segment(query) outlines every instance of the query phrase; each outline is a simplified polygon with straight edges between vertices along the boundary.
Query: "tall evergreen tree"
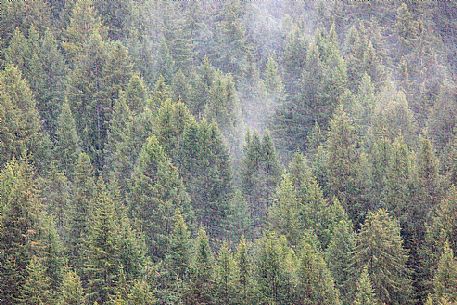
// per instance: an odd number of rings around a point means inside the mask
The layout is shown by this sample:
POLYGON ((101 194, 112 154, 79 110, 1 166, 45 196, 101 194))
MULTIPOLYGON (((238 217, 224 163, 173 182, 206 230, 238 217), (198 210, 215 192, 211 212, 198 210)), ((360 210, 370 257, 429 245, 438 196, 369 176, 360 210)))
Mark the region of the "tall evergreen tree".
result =
POLYGON ((216 259, 216 264, 214 274, 214 302, 218 304, 237 304, 238 296, 238 284, 237 280, 238 276, 238 271, 236 261, 235 261, 227 243, 224 243, 219 251, 218 255, 216 259))
POLYGON ((74 177, 74 168, 80 152, 80 140, 76 129, 76 125, 71 109, 67 100, 65 100, 62 107, 57 123, 56 132, 56 139, 54 149, 54 153, 55 157, 58 161, 58 169, 62 172, 72 181, 74 177))
POLYGON ((408 253, 403 247, 403 241, 400 235, 400 228, 398 224, 384 209, 369 213, 357 237, 357 244, 355 250, 355 260, 360 271, 366 264, 372 281, 373 287, 377 297, 382 302, 390 304, 407 304, 412 303, 412 290, 410 278, 410 270, 406 264, 408 259, 408 253))
POLYGON ((350 304, 354 296, 355 274, 354 266, 355 264, 354 258, 355 242, 355 234, 353 231, 352 224, 347 220, 341 220, 333 229, 332 237, 329 245, 326 251, 326 261, 335 281, 335 286, 340 290, 341 299, 344 304, 350 304))
POLYGON ((212 293, 214 286, 214 259, 207 235, 203 227, 200 227, 197 237, 194 242, 193 257, 191 264, 191 278, 189 295, 186 298, 186 303, 193 304, 199 304, 203 303, 210 304, 213 302, 213 297, 212 293))
POLYGON ((241 176, 243 192, 248 203, 253 223, 255 236, 259 236, 259 232, 261 232, 261 226, 264 224, 267 210, 271 202, 272 196, 280 178, 281 171, 278 159, 271 138, 268 134, 264 135, 262 141, 257 133, 252 135, 248 132, 245 139, 244 156, 241 162, 241 176))
POLYGON ((176 208, 180 209, 188 220, 192 219, 192 215, 189 197, 185 189, 182 181, 175 166, 170 162, 163 149, 159 144, 155 136, 150 136, 143 147, 132 175, 132 187, 129 197, 129 203, 131 216, 135 219, 139 228, 145 233, 148 248, 150 253, 154 259, 163 258, 169 246, 169 235, 172 231, 173 217, 176 208))
POLYGON ((443 252, 440 259, 438 263, 437 269, 435 273, 433 281, 434 291, 434 299, 439 303, 445 300, 450 303, 457 302, 457 262, 454 256, 453 250, 450 248, 448 243, 446 242, 444 246, 443 252))
POLYGON ((81 305, 85 304, 85 297, 81 282, 79 276, 75 272, 71 271, 67 271, 64 276, 60 290, 60 294, 58 300, 58 304, 61 305, 67 304, 70 305, 81 305))
POLYGON ((50 143, 49 138, 46 133, 42 131, 39 115, 36 109, 36 103, 32 92, 26 82, 23 78, 21 73, 15 66, 8 66, 0 73, 0 162, 2 165, 12 158, 20 159, 25 154, 32 155, 31 159, 35 164, 38 171, 43 172, 49 164, 50 156, 50 143))
POLYGON ((22 287, 20 292, 20 296, 17 304, 25 305, 40 304, 48 304, 53 302, 50 279, 47 277, 45 269, 40 259, 33 255, 29 263, 26 268, 27 274, 24 285, 22 287))
POLYGON ((375 305, 379 304, 372 286, 368 271, 368 268, 365 266, 363 269, 358 282, 357 285, 357 290, 355 296, 354 305, 367 305, 371 304, 375 305))

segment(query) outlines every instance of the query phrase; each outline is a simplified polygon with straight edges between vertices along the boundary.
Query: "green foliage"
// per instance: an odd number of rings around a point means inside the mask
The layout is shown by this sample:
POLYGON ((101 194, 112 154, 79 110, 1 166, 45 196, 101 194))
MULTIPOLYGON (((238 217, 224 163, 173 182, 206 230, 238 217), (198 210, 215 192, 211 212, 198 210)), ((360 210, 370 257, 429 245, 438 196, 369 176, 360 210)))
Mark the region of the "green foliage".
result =
POLYGON ((150 253, 155 259, 163 258, 169 246, 169 234, 172 232, 173 216, 177 207, 183 212, 187 219, 192 219, 191 209, 189 197, 179 176, 176 167, 170 162, 163 149, 159 144, 155 136, 151 136, 147 140, 142 149, 140 154, 132 176, 132 187, 130 191, 129 201, 130 213, 141 231, 145 233, 147 245, 150 253))
POLYGON ((369 213, 357 237, 357 241, 355 251, 355 261, 360 271, 365 266, 367 266, 376 296, 382 302, 393 304, 408 304, 413 301, 411 295, 412 291, 410 277, 410 271, 406 265, 408 258, 408 253, 403 247, 403 241, 400 235, 400 228, 398 224, 384 209, 369 213))
POLYGON ((24 285, 21 288, 18 304, 30 305, 35 304, 47 304, 52 302, 50 279, 47 277, 44 266, 36 256, 32 256, 29 263, 26 268, 27 276, 25 279, 24 285))
POLYGON ((367 266, 366 265, 363 269, 357 284, 357 290, 355 296, 354 305, 367 305, 371 304, 374 305, 379 304, 379 302, 376 297, 375 293, 373 289, 368 270, 367 266))
POLYGON ((457 302, 457 262, 454 256, 453 250, 449 246, 448 242, 445 242, 443 252, 437 266, 433 281, 434 291, 434 299, 439 302, 444 299, 450 303, 457 302))
POLYGON ((80 279, 76 273, 72 271, 67 271, 64 276, 62 284, 60 288, 60 293, 58 301, 58 304, 65 305, 63 304, 74 305, 81 305, 85 304, 85 297, 84 293, 80 279))

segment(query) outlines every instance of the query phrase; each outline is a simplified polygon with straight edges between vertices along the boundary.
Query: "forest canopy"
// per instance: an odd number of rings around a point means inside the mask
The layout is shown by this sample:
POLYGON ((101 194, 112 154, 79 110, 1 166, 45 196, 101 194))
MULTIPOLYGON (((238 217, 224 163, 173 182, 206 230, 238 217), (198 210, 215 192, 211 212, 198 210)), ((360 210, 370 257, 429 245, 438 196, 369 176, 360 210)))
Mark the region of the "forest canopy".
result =
POLYGON ((457 60, 457 2, 448 1, 382 1, 266 0, 260 1, 60 0, 0 1, 0 304, 142 305, 167 304, 435 305, 457 304, 457 60))

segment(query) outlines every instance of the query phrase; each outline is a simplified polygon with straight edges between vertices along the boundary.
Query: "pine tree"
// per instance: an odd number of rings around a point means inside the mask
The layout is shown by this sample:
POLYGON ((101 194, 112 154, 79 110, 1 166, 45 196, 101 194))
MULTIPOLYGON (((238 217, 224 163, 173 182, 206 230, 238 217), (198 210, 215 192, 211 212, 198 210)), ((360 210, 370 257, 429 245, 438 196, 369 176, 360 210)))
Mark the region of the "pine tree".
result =
POLYGON ((273 232, 268 232, 261 239, 257 240, 256 265, 255 277, 258 287, 259 302, 270 304, 293 304, 294 300, 292 294, 296 284, 295 274, 296 260, 294 253, 287 245, 287 241, 284 236, 278 236, 273 232))
POLYGON ((232 154, 238 155, 240 146, 238 135, 241 125, 240 121, 241 115, 240 101, 236 91, 234 79, 229 75, 224 75, 221 71, 216 71, 214 81, 213 81, 209 91, 209 100, 205 107, 204 114, 205 118, 209 121, 215 121, 222 132, 232 154))
POLYGON ((123 267, 119 265, 120 243, 119 227, 116 221, 116 216, 115 205, 113 200, 106 190, 103 182, 99 180, 97 187, 97 194, 94 199, 94 207, 93 214, 89 222, 88 231, 88 235, 84 242, 86 250, 84 254, 82 270, 87 283, 88 297, 89 301, 95 301, 103 303, 108 301, 110 297, 114 296, 116 283, 120 272, 119 269, 123 267))
POLYGON ((53 303, 50 280, 49 277, 47 277, 45 269, 40 259, 35 256, 32 256, 29 263, 26 268, 27 276, 26 276, 24 284, 21 288, 20 292, 20 296, 17 304, 25 305, 46 304, 53 303))
POLYGON ((107 142, 105 148, 105 171, 110 178, 116 180, 121 190, 121 194, 125 197, 129 186, 128 183, 135 164, 137 154, 132 152, 133 141, 133 116, 127 104, 126 93, 121 93, 119 98, 114 107, 113 117, 110 123, 107 138, 107 142))
POLYGON ((403 241, 400 235, 400 228, 398 224, 384 209, 369 213, 357 237, 357 244, 355 250, 355 260, 357 265, 361 270, 366 264, 371 278, 374 290, 378 299, 382 302, 390 304, 408 304, 412 301, 411 290, 410 271, 406 264, 408 257, 407 251, 403 247, 403 241))
POLYGON ((96 14, 92 0, 77 0, 72 8, 68 26, 65 30, 64 37, 62 45, 67 59, 72 67, 76 67, 78 58, 82 54, 84 53, 84 49, 91 35, 95 31, 100 32, 104 31, 100 18, 96 14))
POLYGON ((188 292, 188 286, 190 283, 191 262, 192 246, 190 236, 190 232, 184 219, 179 210, 176 210, 174 218, 174 226, 170 241, 170 245, 169 250, 166 254, 164 261, 164 274, 161 285, 163 285, 161 293, 162 294, 161 299, 170 302, 174 302, 176 303, 183 302, 184 298, 188 292))
POLYGON ((255 288, 254 273, 255 271, 252 259, 249 252, 248 245, 244 237, 242 237, 236 249, 235 259, 237 266, 238 272, 238 276, 237 281, 239 286, 238 291, 238 303, 254 303, 255 288))
POLYGON ((81 282, 78 276, 75 272, 71 271, 67 271, 64 276, 62 284, 60 290, 60 295, 58 301, 58 305, 81 305, 85 304, 85 297, 81 282))
POLYGON ((357 290, 355 296, 354 305, 378 305, 379 303, 374 292, 369 275, 367 265, 363 269, 357 284, 357 290))
POLYGON ((62 172, 72 181, 74 177, 74 168, 80 152, 80 140, 76 128, 76 124, 71 111, 68 101, 65 99, 57 122, 56 133, 56 139, 54 149, 54 154, 58 162, 58 169, 62 172))
POLYGON ((250 238, 252 235, 252 220, 250 216, 249 208, 245 199, 241 191, 237 189, 234 192, 229 201, 228 207, 227 220, 227 238, 235 243, 237 243, 244 237, 250 238))
POLYGON ((170 162, 163 149, 159 144, 155 136, 150 136, 143 147, 132 175, 132 188, 130 192, 129 199, 130 212, 132 217, 136 220, 140 230, 145 233, 147 245, 150 253, 154 259, 163 258, 169 246, 169 235, 172 231, 173 217, 176 208, 180 209, 187 219, 192 219, 189 197, 179 176, 176 167, 170 162))
POLYGON ((434 290, 434 294, 433 296, 436 301, 439 302, 444 299, 450 303, 457 302, 457 261, 454 257, 453 250, 449 246, 449 242, 445 241, 443 252, 437 266, 433 281, 434 290))
POLYGON ((355 239, 355 234, 353 231, 352 224, 347 220, 341 220, 333 229, 333 234, 325 254, 326 254, 326 261, 335 281, 335 286, 340 290, 341 299, 344 304, 349 304, 353 298, 354 294, 354 286, 356 273, 354 269, 355 261, 354 262, 355 239))

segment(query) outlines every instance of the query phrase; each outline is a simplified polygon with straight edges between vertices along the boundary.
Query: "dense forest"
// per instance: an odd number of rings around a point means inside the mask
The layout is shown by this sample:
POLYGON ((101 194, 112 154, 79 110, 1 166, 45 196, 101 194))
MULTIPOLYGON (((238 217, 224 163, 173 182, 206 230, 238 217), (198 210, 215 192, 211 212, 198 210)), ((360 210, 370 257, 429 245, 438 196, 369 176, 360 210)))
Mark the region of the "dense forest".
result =
POLYGON ((0 304, 55 305, 107 304, 120 305, 172 304, 435 305, 457 304, 457 59, 457 1, 283 1, 35 0, 0 1, 0 304))

